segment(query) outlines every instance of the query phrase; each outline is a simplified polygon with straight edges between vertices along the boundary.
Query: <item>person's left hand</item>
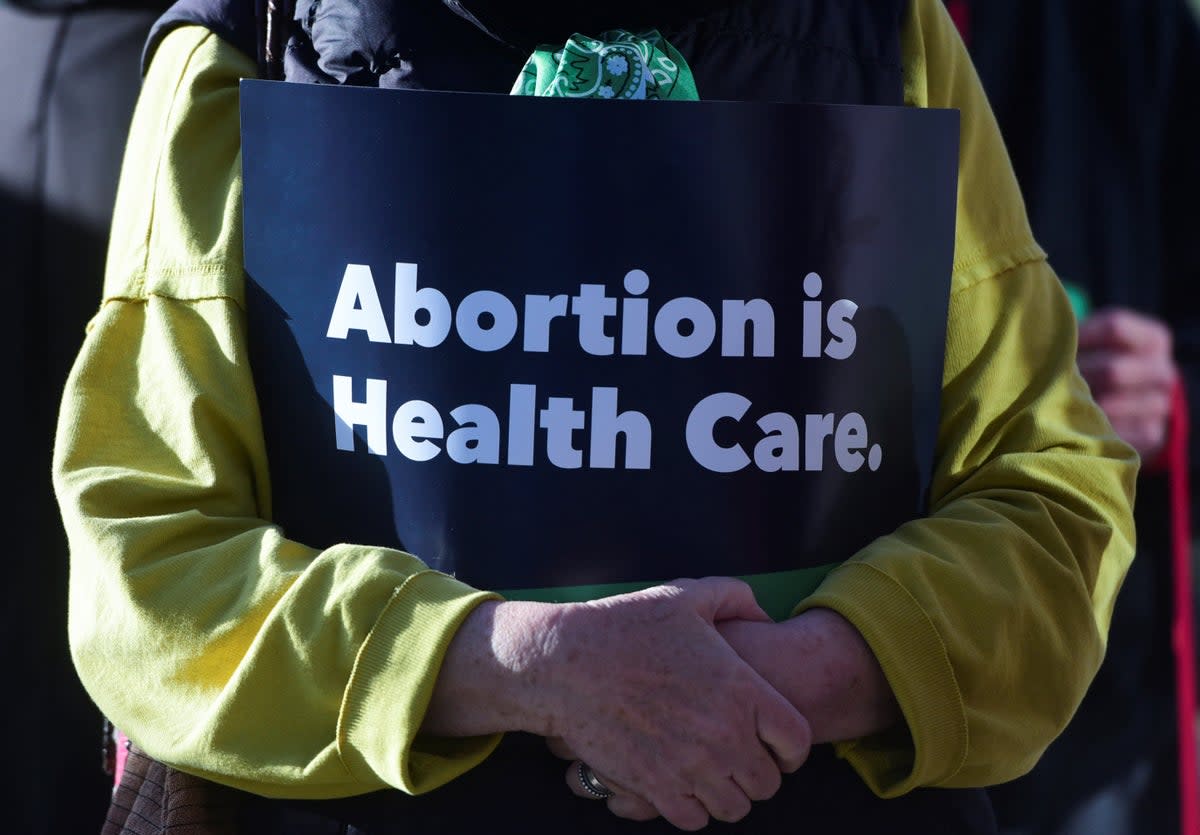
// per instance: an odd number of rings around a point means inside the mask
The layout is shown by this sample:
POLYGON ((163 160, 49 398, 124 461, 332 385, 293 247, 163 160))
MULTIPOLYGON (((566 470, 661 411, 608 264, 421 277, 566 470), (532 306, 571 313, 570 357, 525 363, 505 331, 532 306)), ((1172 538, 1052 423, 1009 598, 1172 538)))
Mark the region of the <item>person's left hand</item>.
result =
MULTIPOLYGON (((735 618, 718 621, 717 629, 734 650, 796 706, 811 723, 813 742, 832 742, 863 737, 902 721, 900 709, 876 657, 858 630, 839 613, 823 608, 815 608, 778 623, 735 618)), ((607 802, 612 813, 631 820, 648 820, 659 816, 654 806, 600 771, 594 774, 614 794, 607 802)), ((569 788, 580 797, 592 797, 578 782, 579 758, 562 738, 547 738, 552 753, 571 762, 566 777, 569 788)), ((783 776, 779 776, 770 794, 777 792, 783 776)))
POLYGON ((1172 353, 1172 334, 1167 324, 1156 318, 1124 308, 1105 308, 1092 314, 1080 324, 1077 361, 1080 372, 1090 387, 1095 400, 1108 417, 1118 435, 1137 450, 1143 461, 1153 460, 1161 451, 1167 439, 1172 393, 1178 374, 1172 353))

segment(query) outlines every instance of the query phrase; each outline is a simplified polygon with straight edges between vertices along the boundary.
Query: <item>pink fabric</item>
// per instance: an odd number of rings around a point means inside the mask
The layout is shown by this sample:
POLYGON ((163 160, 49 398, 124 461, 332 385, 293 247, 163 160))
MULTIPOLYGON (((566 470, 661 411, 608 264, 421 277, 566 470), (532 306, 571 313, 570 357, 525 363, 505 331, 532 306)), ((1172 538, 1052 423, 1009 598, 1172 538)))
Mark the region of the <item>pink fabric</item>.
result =
POLYGON ((1192 596, 1189 461, 1189 417, 1184 388, 1180 382, 1174 390, 1166 456, 1171 506, 1174 596, 1172 639, 1176 670, 1176 694, 1178 730, 1181 830, 1184 835, 1200 835, 1200 778, 1197 765, 1197 744, 1195 726, 1197 706, 1195 627, 1192 596))
POLYGON ((120 783, 128 755, 128 740, 123 733, 118 730, 115 733, 116 740, 113 784, 114 792, 120 783))
POLYGON ((969 42, 969 16, 967 0, 947 0, 946 5, 952 19, 960 33, 964 42, 969 42))

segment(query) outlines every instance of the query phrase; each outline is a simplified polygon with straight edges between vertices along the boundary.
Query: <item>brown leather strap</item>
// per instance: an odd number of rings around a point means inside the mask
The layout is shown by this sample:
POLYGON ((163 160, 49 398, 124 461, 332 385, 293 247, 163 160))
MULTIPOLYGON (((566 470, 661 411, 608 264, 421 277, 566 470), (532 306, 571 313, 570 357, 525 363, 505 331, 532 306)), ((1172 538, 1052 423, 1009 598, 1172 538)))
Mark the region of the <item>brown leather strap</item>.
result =
POLYGON ((131 745, 121 781, 114 791, 102 835, 235 835, 241 799, 240 792, 179 771, 152 759, 135 746, 131 745))

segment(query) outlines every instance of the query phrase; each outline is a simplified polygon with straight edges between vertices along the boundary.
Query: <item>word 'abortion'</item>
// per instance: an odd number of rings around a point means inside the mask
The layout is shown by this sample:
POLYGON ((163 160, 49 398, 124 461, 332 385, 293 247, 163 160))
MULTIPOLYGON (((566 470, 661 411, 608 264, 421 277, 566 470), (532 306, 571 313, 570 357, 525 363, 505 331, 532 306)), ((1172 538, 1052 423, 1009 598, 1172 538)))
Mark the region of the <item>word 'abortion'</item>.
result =
MULTIPOLYGON (((512 346, 530 354, 551 351, 551 324, 557 319, 573 319, 580 350, 593 356, 650 356, 650 336, 662 355, 689 360, 716 348, 722 357, 775 357, 776 311, 766 299, 721 299, 719 313, 699 298, 679 297, 666 301, 651 315, 648 274, 634 268, 624 276, 625 297, 612 298, 603 284, 580 284, 577 295, 524 295, 520 317, 517 304, 503 294, 489 289, 469 293, 456 306, 435 286, 418 287, 418 265, 397 262, 391 327, 369 265, 347 265, 324 336, 336 340, 366 339, 370 342, 429 349, 444 345, 452 332, 463 345, 478 352, 493 352, 512 346)), ((512 382, 502 413, 508 418, 504 431, 497 408, 477 403, 459 404, 445 414, 428 400, 410 399, 389 410, 388 380, 333 374, 332 396, 337 449, 354 452, 360 429, 369 452, 385 457, 392 447, 411 462, 427 462, 444 454, 453 463, 534 466, 542 460, 560 469, 651 469, 653 425, 645 411, 618 408, 618 387, 592 386, 590 403, 578 408, 573 397, 542 396, 530 381, 512 382), (618 439, 623 440, 623 461, 618 461, 618 439)), ((859 413, 792 415, 782 411, 754 415, 752 401, 734 392, 720 391, 701 395, 679 428, 692 458, 708 471, 728 473, 754 466, 763 471, 820 471, 832 460, 842 471, 878 470, 883 455, 879 444, 870 445, 865 421, 859 413), (755 426, 759 438, 752 444, 731 440, 721 428, 745 422, 755 426)), ((811 272, 803 279, 801 358, 843 360, 852 355, 858 342, 853 322, 858 305, 847 298, 824 304, 821 277, 811 272)))

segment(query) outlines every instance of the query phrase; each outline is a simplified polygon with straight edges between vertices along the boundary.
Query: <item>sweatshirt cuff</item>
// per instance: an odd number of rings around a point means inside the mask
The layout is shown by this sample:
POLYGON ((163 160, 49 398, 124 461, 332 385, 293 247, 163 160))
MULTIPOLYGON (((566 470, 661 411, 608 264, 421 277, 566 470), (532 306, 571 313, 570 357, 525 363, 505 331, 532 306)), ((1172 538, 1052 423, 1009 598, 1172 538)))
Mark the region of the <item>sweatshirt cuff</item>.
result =
POLYGON ((500 598, 495 594, 480 592, 441 572, 423 571, 412 575, 397 589, 361 647, 344 696, 338 724, 338 752, 349 772, 371 789, 383 783, 414 795, 434 790, 479 764, 495 749, 501 735, 460 738, 418 736, 446 650, 462 622, 482 602, 500 598))
POLYGON ((847 760, 875 795, 885 798, 897 797, 919 787, 941 784, 959 771, 966 759, 968 738, 964 703, 944 644, 930 618, 902 585, 870 564, 854 560, 835 568, 816 591, 796 608, 796 613, 820 607, 837 611, 858 629, 876 656, 904 716, 905 723, 887 731, 835 745, 837 755, 847 760))

